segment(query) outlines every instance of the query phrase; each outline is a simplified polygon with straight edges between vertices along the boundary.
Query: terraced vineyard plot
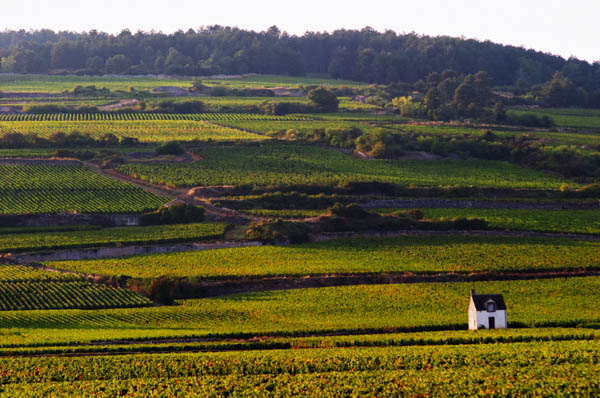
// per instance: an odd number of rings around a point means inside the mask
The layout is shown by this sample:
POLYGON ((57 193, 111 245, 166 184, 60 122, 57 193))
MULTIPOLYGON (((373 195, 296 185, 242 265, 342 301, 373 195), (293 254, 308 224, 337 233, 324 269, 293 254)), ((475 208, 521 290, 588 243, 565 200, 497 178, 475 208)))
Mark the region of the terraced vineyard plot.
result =
POLYGON ((596 210, 531 210, 481 209, 424 209, 426 219, 427 218, 475 217, 485 219, 491 227, 505 229, 543 231, 573 233, 596 234, 600 234, 600 211, 596 210))
POLYGON ((545 116, 551 117, 558 126, 563 127, 585 128, 598 130, 600 127, 600 111, 595 109, 543 108, 538 109, 522 110, 512 109, 508 112, 517 115, 532 114, 540 117, 545 116))
POLYGON ((19 282, 34 281, 38 282, 45 281, 77 281, 82 279, 80 276, 72 274, 66 274, 62 273, 45 271, 40 269, 19 265, 0 264, 0 283, 13 282, 19 282))
POLYGON ((251 141, 264 140, 269 138, 258 135, 201 121, 185 120, 158 120, 126 121, 100 121, 42 121, 38 122, 20 121, 0 122, 0 134, 11 132, 17 132, 25 134, 36 134, 41 137, 47 138, 54 133, 58 131, 69 134, 75 132, 87 134, 97 139, 108 133, 121 137, 137 138, 142 142, 161 142, 174 140, 183 141, 205 141, 209 140, 218 141, 231 141, 242 140, 251 141))
POLYGON ((0 187, 0 214, 47 213, 72 212, 97 213, 117 213, 140 212, 157 208, 166 202, 166 200, 146 192, 137 187, 104 177, 91 171, 79 163, 72 163, 3 161, 0 165, 1 182, 0 187))
POLYGON ((97 273, 105 275, 126 275, 138 277, 152 277, 165 274, 180 276, 240 276, 263 275, 298 275, 340 273, 411 272, 452 272, 507 271, 600 268, 600 242, 593 242, 562 239, 449 236, 408 236, 398 238, 342 239, 304 245, 233 248, 195 252, 185 252, 114 259, 59 262, 48 263, 52 267, 86 273, 97 273))
POLYGON ((0 370, 4 371, 3 389, 14 396, 42 393, 76 396, 86 395, 147 397, 159 393, 164 397, 264 396, 366 396, 393 397, 418 394, 425 396, 460 396, 469 390, 469 396, 489 396, 491 390, 506 396, 541 396, 568 395, 593 396, 600 391, 598 382, 600 349, 598 343, 576 342, 444 347, 360 348, 341 350, 300 350, 186 354, 177 354, 65 358, 9 358, 0 360, 0 370))
MULTIPOLYGON (((313 120, 297 121, 293 122, 289 121, 271 120, 231 120, 226 123, 227 125, 263 133, 267 133, 271 131, 286 131, 292 129, 303 133, 318 129, 348 129, 354 127, 359 128, 365 132, 373 132, 379 129, 366 123, 362 123, 358 121, 332 120, 313 120)), ((317 117, 317 115, 312 116, 317 117)))
POLYGON ((359 286, 273 291, 233 295, 214 298, 184 301, 182 306, 90 311, 38 311, 0 312, 0 331, 13 328, 64 329, 64 339, 80 339, 76 330, 93 330, 97 336, 102 336, 98 329, 104 329, 110 334, 113 329, 120 329, 120 337, 125 338, 129 329, 131 336, 139 336, 154 329, 169 335, 251 334, 286 333, 291 335, 311 331, 355 331, 393 329, 409 331, 467 329, 468 290, 503 294, 509 310, 509 324, 519 324, 543 326, 556 325, 572 327, 582 324, 597 324, 600 320, 597 305, 600 295, 600 277, 584 277, 579 278, 517 281, 454 283, 435 283, 359 286))
POLYGON ((105 87, 111 90, 128 90, 130 86, 138 90, 151 89, 162 86, 174 86, 186 88, 191 87, 192 81, 188 79, 162 79, 147 77, 140 77, 130 76, 124 77, 112 76, 108 77, 96 76, 59 76, 24 74, 4 74, 0 76, 0 81, 3 91, 14 92, 29 92, 60 93, 64 91, 72 91, 77 85, 86 86, 93 85, 99 88, 105 87))
POLYGON ((308 76, 304 77, 261 74, 256 75, 252 74, 244 75, 240 78, 206 79, 202 83, 209 85, 221 85, 231 87, 257 87, 262 88, 285 87, 294 88, 303 85, 320 85, 336 87, 337 86, 347 86, 354 87, 365 86, 367 83, 348 80, 337 79, 333 79, 327 76, 308 76))
POLYGON ((15 121, 167 121, 239 121, 252 121, 256 120, 273 121, 309 121, 311 118, 299 115, 281 116, 257 114, 237 113, 207 113, 185 114, 153 113, 122 113, 65 113, 43 114, 0 114, 0 121, 4 122, 15 121))
POLYGON ((28 310, 59 309, 83 309, 129 307, 136 307, 150 305, 150 301, 128 290, 97 285, 82 281, 59 281, 51 282, 26 281, 22 282, 0 282, 0 311, 28 310))
MULTIPOLYGON (((503 137, 524 137, 531 141, 537 141, 542 142, 544 146, 573 145, 579 146, 582 145, 596 146, 599 138, 598 133, 572 132, 540 131, 502 131, 494 130, 493 134, 503 137)), ((380 123, 383 127, 400 132, 414 132, 422 134, 426 134, 455 135, 460 137, 466 135, 480 136, 484 130, 480 129, 448 125, 421 125, 386 123, 380 123)))
POLYGON ((8 235, 0 235, 0 252, 16 252, 68 248, 76 248, 159 243, 194 241, 216 239, 223 236, 227 225, 223 223, 198 223, 196 224, 164 225, 137 227, 122 227, 85 231, 76 231, 45 233, 27 233, 8 235))
POLYGON ((118 168, 121 172, 146 181, 173 186, 230 185, 250 184, 260 186, 271 185, 320 184, 324 185, 339 184, 349 181, 379 181, 406 185, 413 184, 419 186, 460 185, 472 185, 484 187, 527 188, 560 188, 562 180, 540 172, 519 167, 505 162, 487 161, 437 161, 363 160, 351 157, 340 152, 316 147, 274 143, 267 145, 266 143, 260 146, 208 147, 201 150, 202 161, 184 164, 155 163, 151 164, 125 164, 118 168))

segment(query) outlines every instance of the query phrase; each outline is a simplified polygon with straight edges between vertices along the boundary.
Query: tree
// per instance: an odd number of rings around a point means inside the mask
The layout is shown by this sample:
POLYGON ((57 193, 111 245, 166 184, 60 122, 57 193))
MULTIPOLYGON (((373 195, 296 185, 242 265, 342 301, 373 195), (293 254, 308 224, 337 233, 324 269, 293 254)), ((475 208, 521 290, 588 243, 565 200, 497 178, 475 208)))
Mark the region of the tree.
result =
POLYGON ((325 88, 322 87, 311 90, 307 95, 307 98, 317 107, 319 111, 326 112, 333 112, 337 111, 339 105, 339 101, 335 94, 325 88))
POLYGON ((432 87, 434 88, 429 89, 426 94, 424 98, 424 105, 428 108, 426 109, 432 110, 437 108, 441 106, 442 102, 442 100, 438 90, 437 87, 432 87))
POLYGON ((571 81, 559 72, 556 72, 551 81, 546 84, 543 89, 541 99, 546 105, 558 107, 563 106, 573 106, 576 102, 577 94, 576 90, 571 81))
POLYGON ((454 103, 457 108, 462 109, 466 109, 470 104, 474 103, 478 103, 478 93, 476 87, 470 83, 465 80, 465 82, 461 83, 456 89, 454 93, 454 103))
POLYGON ((415 117, 419 115, 420 107, 418 103, 413 102, 413 98, 410 96, 406 97, 397 97, 392 99, 392 103, 399 111, 401 116, 406 117, 415 117))
POLYGON ((494 106, 492 112, 493 118, 495 123, 500 123, 498 124, 504 123, 507 121, 507 117, 504 105, 502 102, 497 102, 494 106))
POLYGON ((117 74, 125 74, 128 72, 130 65, 130 61, 124 54, 119 54, 114 56, 107 59, 106 62, 106 69, 108 73, 117 74))

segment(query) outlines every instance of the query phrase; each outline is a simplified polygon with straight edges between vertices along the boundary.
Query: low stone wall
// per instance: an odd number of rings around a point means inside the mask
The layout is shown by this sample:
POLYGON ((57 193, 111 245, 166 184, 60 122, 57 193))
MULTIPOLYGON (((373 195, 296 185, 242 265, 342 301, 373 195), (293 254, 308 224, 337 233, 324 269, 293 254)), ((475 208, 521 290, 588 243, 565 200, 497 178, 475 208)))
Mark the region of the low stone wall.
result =
POLYGON ((142 216, 141 214, 92 214, 61 213, 57 214, 34 214, 12 215, 0 215, 0 227, 41 227, 63 225, 86 225, 119 226, 135 226, 140 225, 142 216))

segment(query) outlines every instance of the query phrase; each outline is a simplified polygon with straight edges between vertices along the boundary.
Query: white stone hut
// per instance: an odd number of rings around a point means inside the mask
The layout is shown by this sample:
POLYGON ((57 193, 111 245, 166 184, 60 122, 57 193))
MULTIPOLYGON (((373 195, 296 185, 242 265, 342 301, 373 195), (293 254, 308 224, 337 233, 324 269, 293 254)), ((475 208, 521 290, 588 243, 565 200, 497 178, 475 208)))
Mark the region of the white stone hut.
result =
POLYGON ((469 322, 468 320, 469 330, 486 329, 506 329, 507 327, 506 306, 502 295, 496 294, 487 294, 483 295, 479 294, 475 294, 475 290, 471 290, 470 295, 470 300, 468 312, 469 322))

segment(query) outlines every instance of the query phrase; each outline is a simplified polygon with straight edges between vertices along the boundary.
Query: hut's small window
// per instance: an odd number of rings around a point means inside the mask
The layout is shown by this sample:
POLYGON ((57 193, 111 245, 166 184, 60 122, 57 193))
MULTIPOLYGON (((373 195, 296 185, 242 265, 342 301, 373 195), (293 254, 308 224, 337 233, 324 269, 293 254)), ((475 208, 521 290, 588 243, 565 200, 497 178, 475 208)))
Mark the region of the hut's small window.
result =
POLYGON ((488 302, 487 305, 487 311, 490 312, 494 312, 496 311, 496 307, 494 302, 488 302))

